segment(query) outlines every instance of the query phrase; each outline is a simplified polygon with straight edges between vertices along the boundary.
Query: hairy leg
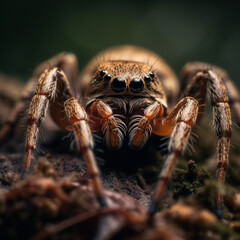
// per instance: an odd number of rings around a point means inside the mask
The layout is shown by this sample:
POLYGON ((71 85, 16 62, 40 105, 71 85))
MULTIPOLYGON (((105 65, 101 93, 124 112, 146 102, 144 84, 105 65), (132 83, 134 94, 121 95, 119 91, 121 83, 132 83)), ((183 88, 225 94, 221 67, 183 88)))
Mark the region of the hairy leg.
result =
POLYGON ((179 113, 179 112, 186 103, 188 97, 185 97, 177 103, 177 104, 166 117, 163 118, 163 117, 158 118, 153 126, 152 132, 157 135, 162 136, 169 136, 171 135, 173 131, 177 121, 177 117, 179 113))
POLYGON ((66 74, 66 75, 72 84, 76 81, 78 72, 78 66, 76 56, 70 53, 61 53, 44 62, 37 67, 34 71, 33 76, 29 80, 20 97, 20 98, 14 107, 8 118, 0 132, 0 142, 1 142, 11 135, 13 131, 19 120, 22 116, 27 110, 29 106, 29 103, 34 95, 34 92, 39 78, 45 69, 53 67, 58 67, 62 69, 66 74))
POLYGON ((36 85, 35 79, 31 78, 29 81, 21 94, 20 98, 15 105, 13 109, 7 119, 4 125, 0 131, 0 142, 4 141, 4 140, 12 135, 13 131, 19 120, 27 109, 29 101, 30 101, 33 96, 34 92, 34 88, 36 85))
POLYGON ((158 182, 151 202, 149 206, 148 212, 151 217, 156 213, 161 197, 163 193, 168 180, 170 177, 175 166, 179 156, 181 155, 185 148, 187 144, 191 129, 194 124, 195 124, 198 112, 198 103, 195 99, 190 97, 186 97, 180 102, 170 115, 171 117, 168 119, 170 120, 174 119, 175 126, 174 127, 171 135, 169 144, 168 149, 169 147, 169 153, 166 159, 162 170, 159 176, 158 182))
POLYGON ((217 66, 215 66, 208 64, 200 62, 193 62, 185 65, 183 68, 181 75, 182 84, 181 89, 184 90, 184 96, 188 96, 190 95, 195 97, 199 101, 200 105, 201 108, 205 102, 207 87, 206 88, 207 81, 198 81, 198 84, 193 83, 195 82, 194 78, 196 77, 196 73, 201 72, 206 72, 210 71, 214 72, 220 77, 226 88, 228 97, 228 102, 232 110, 238 124, 240 123, 240 95, 238 90, 230 78, 227 72, 223 69, 217 66))
MULTIPOLYGON (((31 164, 34 157, 34 151, 35 151, 39 133, 39 128, 46 115, 50 103, 51 104, 55 104, 55 97, 57 94, 57 88, 58 82, 63 82, 67 90, 68 94, 67 98, 73 97, 68 84, 67 78, 63 71, 57 68, 51 68, 45 70, 40 77, 33 97, 30 106, 28 113, 27 133, 26 138, 25 150, 25 154, 24 169, 23 176, 27 175, 31 168, 31 164)), ((66 129, 69 123, 65 121, 66 129)))
POLYGON ((90 176, 93 182, 98 200, 101 206, 105 206, 107 205, 103 194, 103 190, 98 169, 93 152, 93 139, 92 135, 88 121, 89 121, 88 116, 85 110, 78 102, 76 98, 69 98, 64 104, 65 111, 73 129, 77 145, 79 149, 82 154, 84 159, 86 162, 90 176))
MULTIPOLYGON (((240 116, 239 94, 231 81, 227 75, 223 70, 219 68, 214 66, 210 68, 207 64, 199 63, 188 63, 184 68, 182 72, 183 81, 188 83, 184 94, 190 96, 188 95, 195 97, 202 105, 205 103, 206 93, 209 95, 211 103, 213 110, 213 116, 214 126, 217 138, 217 167, 216 178, 219 183, 224 183, 227 169, 228 165, 228 159, 230 143, 231 129, 231 113, 230 109, 229 104, 231 104, 232 109, 238 120, 240 122, 239 116, 240 116)), ((221 219, 223 216, 223 200, 221 195, 218 192, 216 195, 216 210, 217 214, 221 219)))
POLYGON ((102 193, 102 187, 94 155, 92 150, 93 148, 93 142, 87 115, 84 109, 72 95, 68 80, 63 71, 58 68, 51 68, 45 70, 40 77, 30 107, 28 115, 28 123, 25 150, 25 157, 23 177, 27 175, 31 168, 31 164, 34 157, 34 154, 39 133, 39 128, 46 115, 47 109, 50 108, 53 119, 58 123, 60 114, 56 118, 56 113, 53 109, 58 110, 61 114, 61 122, 60 126, 68 130, 73 130, 79 149, 82 153, 87 165, 91 178, 92 178, 97 197, 101 206, 106 206, 105 199, 102 193), (60 87, 62 89, 61 94, 57 92, 60 87), (60 103, 64 102, 64 104, 60 103))

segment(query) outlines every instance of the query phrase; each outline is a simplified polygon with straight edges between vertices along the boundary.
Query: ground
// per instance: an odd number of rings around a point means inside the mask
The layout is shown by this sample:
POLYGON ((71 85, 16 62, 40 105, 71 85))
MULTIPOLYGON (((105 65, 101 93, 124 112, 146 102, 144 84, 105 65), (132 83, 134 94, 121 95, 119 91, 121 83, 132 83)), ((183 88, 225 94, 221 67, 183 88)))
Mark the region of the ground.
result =
MULTIPOLYGON (((145 149, 139 152, 124 150, 115 153, 105 152, 105 147, 97 144, 96 151, 97 158, 101 169, 105 193, 109 207, 100 209, 94 194, 85 163, 80 155, 74 148, 70 148, 71 143, 68 139, 61 140, 65 133, 59 132, 46 125, 43 129, 45 142, 39 143, 40 151, 32 173, 27 179, 21 181, 20 174, 23 166, 24 128, 18 126, 13 133, 12 137, 2 143, 0 149, 0 231, 1 239, 133 239, 171 239, 175 240, 190 239, 206 239, 210 240, 227 239, 240 239, 240 179, 239 175, 240 169, 239 129, 234 127, 233 132, 230 165, 225 186, 221 186, 214 181, 214 173, 216 164, 214 153, 214 132, 210 130, 209 115, 202 122, 200 127, 196 127, 194 131, 198 136, 191 152, 186 151, 185 155, 180 159, 166 190, 158 212, 152 220, 147 217, 146 210, 160 169, 163 161, 163 157, 156 148, 156 138, 152 140, 145 149), (214 212, 214 193, 218 189, 223 192, 224 198, 224 219, 218 220, 214 212)), ((0 91, 0 108, 1 112, 0 125, 4 122, 19 95, 22 85, 16 80, 0 74, 0 81, 7 78, 9 84, 1 84, 0 91)))

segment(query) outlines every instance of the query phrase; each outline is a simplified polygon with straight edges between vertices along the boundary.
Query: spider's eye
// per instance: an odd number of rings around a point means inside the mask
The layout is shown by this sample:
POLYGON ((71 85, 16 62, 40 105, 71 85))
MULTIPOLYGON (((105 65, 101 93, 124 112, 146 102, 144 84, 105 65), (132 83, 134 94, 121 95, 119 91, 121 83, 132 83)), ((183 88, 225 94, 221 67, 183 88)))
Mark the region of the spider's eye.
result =
POLYGON ((138 93, 142 91, 144 87, 144 84, 142 80, 137 78, 133 79, 130 81, 129 87, 130 89, 133 93, 138 93))
POLYGON ((109 74, 105 76, 104 79, 105 82, 109 82, 111 79, 111 74, 110 76, 109 74))
POLYGON ((151 78, 149 77, 151 76, 145 76, 144 79, 145 83, 150 83, 151 78))
POLYGON ((107 73, 107 71, 103 71, 105 70, 101 71, 100 72, 100 77, 103 78, 107 73))
POLYGON ((111 86, 112 90, 118 93, 124 91, 126 87, 126 84, 124 80, 120 78, 116 78, 112 80, 111 86))
POLYGON ((153 79, 155 75, 153 74, 155 73, 149 72, 149 75, 151 79, 153 79))

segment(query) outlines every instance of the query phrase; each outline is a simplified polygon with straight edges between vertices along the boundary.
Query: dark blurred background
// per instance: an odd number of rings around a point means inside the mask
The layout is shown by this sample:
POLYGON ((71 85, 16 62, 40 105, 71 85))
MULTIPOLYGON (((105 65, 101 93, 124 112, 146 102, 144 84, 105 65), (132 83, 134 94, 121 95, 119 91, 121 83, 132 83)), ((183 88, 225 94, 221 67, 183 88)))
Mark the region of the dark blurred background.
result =
POLYGON ((63 51, 72 51, 78 56, 80 69, 99 51, 110 46, 122 44, 133 44, 140 45, 155 51, 164 57, 178 74, 185 63, 189 61, 204 61, 219 65, 227 70, 234 81, 240 87, 238 76, 240 60, 240 14, 239 1, 222 1, 218 0, 206 1, 175 1, 171 0, 161 1, 126 1, 122 0, 102 1, 76 1, 70 0, 66 1, 19 1, 3 0, 1 4, 0 24, 1 28, 0 37, 0 71, 26 80, 31 74, 36 65, 57 53, 63 51))

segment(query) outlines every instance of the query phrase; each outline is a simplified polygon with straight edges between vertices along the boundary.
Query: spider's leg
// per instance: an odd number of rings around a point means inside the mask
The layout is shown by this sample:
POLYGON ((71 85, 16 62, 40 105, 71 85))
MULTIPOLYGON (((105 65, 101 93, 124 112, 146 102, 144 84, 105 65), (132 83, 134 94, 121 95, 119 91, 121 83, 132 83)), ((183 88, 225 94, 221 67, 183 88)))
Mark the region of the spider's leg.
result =
MULTIPOLYGON (((228 100, 227 90, 230 94, 230 99, 234 112, 238 117, 240 112, 239 103, 239 95, 236 89, 228 78, 223 74, 221 69, 215 66, 206 68, 207 65, 202 63, 189 63, 184 67, 182 75, 185 81, 187 77, 189 79, 189 83, 184 94, 193 96, 198 98, 200 97, 199 92, 208 90, 208 92, 213 110, 213 116, 214 126, 217 137, 217 165, 216 178, 218 182, 223 183, 225 182, 226 171, 228 166, 228 159, 230 143, 231 129, 231 113, 228 100), (226 89, 224 82, 228 88, 230 89, 226 89)), ((223 218, 223 198, 220 193, 216 193, 216 212, 219 218, 223 218)))
POLYGON ((79 148, 82 152, 88 168, 90 175, 93 179, 94 186, 100 205, 105 207, 105 198, 103 197, 100 179, 98 175, 98 171, 92 149, 93 147, 92 134, 91 136, 89 125, 87 121, 87 116, 85 111, 77 102, 73 97, 68 80, 64 72, 58 68, 51 68, 45 70, 40 77, 36 89, 33 99, 32 99, 28 115, 28 123, 25 150, 25 157, 23 177, 27 175, 31 168, 31 164, 34 157, 34 154, 39 133, 39 127, 46 115, 47 109, 49 108, 53 119, 58 125, 67 130, 73 130, 79 148))
POLYGON ((77 64, 77 60, 74 54, 68 53, 61 53, 44 62, 37 67, 34 71, 33 76, 29 80, 22 93, 18 101, 11 112, 8 118, 3 127, 0 131, 0 142, 1 142, 11 135, 14 129, 18 122, 21 118, 23 113, 26 112, 29 107, 29 103, 34 95, 34 92, 39 78, 42 72, 46 69, 52 67, 58 67, 62 69, 65 73, 68 78, 73 84, 77 77, 78 69, 77 64))
MULTIPOLYGON (((25 155, 23 177, 27 175, 31 168, 32 160, 33 160, 39 133, 39 128, 45 117, 50 104, 51 105, 55 105, 56 107, 60 106, 59 102, 55 102, 55 97, 56 99, 57 93, 58 85, 64 85, 66 90, 65 89, 65 94, 62 95, 63 101, 67 100, 68 98, 73 97, 68 83, 67 78, 63 71, 57 68, 51 68, 45 70, 40 77, 38 81, 34 95, 31 101, 30 107, 28 113, 28 118, 26 139, 25 148, 25 155)), ((66 126, 70 125, 65 115, 65 120, 62 116, 62 120, 66 126)), ((64 112, 63 106, 61 112, 64 112)))
MULTIPOLYGON (((199 72, 203 71, 207 72, 207 71, 211 70, 217 74, 220 77, 224 84, 226 88, 228 96, 228 102, 230 106, 238 124, 240 123, 240 94, 238 90, 230 78, 227 72, 223 69, 217 66, 212 65, 200 62, 193 62, 189 63, 184 66, 181 74, 182 84, 181 88, 184 92, 184 96, 189 96, 187 95, 193 96, 197 99, 199 100, 200 106, 201 108, 205 107, 203 106, 205 102, 207 86, 206 87, 207 81, 203 81, 200 79, 195 79, 196 77, 196 73, 199 72), (195 82, 198 81, 197 85, 195 82)), ((201 112, 203 112, 202 108, 201 112)))
POLYGON ((101 206, 107 206, 105 198, 103 194, 103 190, 100 178, 99 172, 93 152, 93 139, 92 135, 88 121, 88 116, 85 110, 78 102, 75 98, 69 98, 64 104, 65 111, 72 126, 74 133, 77 145, 82 154, 84 159, 86 162, 91 179, 92 178, 96 193, 99 202, 101 206))
POLYGON ((240 124, 240 96, 239 92, 236 87, 226 73, 223 78, 222 78, 226 87, 228 93, 229 103, 230 106, 232 110, 233 114, 233 115, 236 119, 237 123, 240 124))
POLYGON ((27 109, 28 105, 28 103, 31 99, 33 97, 35 85, 36 85, 36 82, 34 78, 31 78, 28 82, 20 96, 19 100, 18 100, 3 126, 1 130, 0 131, 0 142, 2 142, 8 138, 13 132, 14 129, 22 115, 27 109))
POLYGON ((101 118, 99 126, 103 129, 98 129, 103 131, 105 134, 106 144, 107 144, 109 148, 116 149, 120 148, 122 144, 126 131, 127 128, 124 122, 120 119, 115 117, 111 108, 109 105, 101 100, 97 100, 91 105, 90 109, 90 113, 91 117, 96 118, 97 116, 101 118))
POLYGON ((158 182, 151 202, 149 206, 148 212, 151 217, 156 213, 161 197, 163 193, 168 180, 169 179, 176 164, 178 158, 184 150, 188 141, 192 126, 195 124, 198 112, 198 101, 191 97, 186 97, 180 101, 169 115, 169 116, 164 119, 162 123, 159 121, 160 126, 165 130, 163 130, 159 127, 157 127, 152 131, 156 134, 162 135, 163 133, 166 135, 170 132, 172 132, 170 138, 168 149, 169 149, 169 153, 166 159, 162 170, 159 176, 158 182))

